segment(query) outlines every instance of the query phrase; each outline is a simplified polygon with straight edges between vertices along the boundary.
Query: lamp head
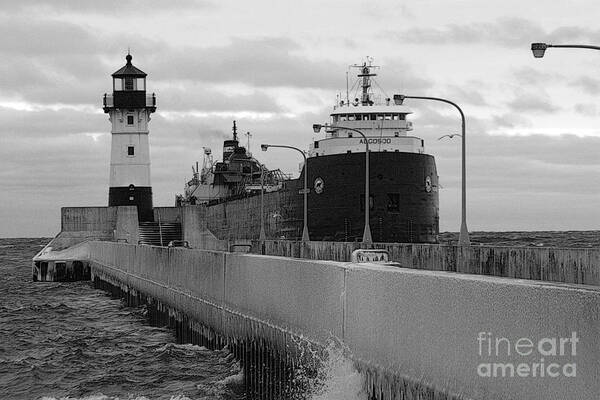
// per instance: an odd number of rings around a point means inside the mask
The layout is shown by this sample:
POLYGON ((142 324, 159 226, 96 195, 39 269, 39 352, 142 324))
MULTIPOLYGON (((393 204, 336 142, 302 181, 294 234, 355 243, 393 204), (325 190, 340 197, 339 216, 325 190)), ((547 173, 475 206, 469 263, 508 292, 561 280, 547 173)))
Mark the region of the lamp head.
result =
POLYGON ((313 124, 313 129, 314 133, 319 133, 321 129, 324 126, 320 124, 313 124))
POLYGON ((534 57, 537 58, 542 58, 548 46, 546 43, 532 43, 531 45, 531 49, 534 57))
POLYGON ((261 150, 263 151, 267 151, 267 150, 269 146, 268 144, 261 144, 261 150))
POLYGON ((393 96, 394 102, 397 105, 402 105, 404 100, 407 97, 404 95, 400 94, 396 94, 393 96))

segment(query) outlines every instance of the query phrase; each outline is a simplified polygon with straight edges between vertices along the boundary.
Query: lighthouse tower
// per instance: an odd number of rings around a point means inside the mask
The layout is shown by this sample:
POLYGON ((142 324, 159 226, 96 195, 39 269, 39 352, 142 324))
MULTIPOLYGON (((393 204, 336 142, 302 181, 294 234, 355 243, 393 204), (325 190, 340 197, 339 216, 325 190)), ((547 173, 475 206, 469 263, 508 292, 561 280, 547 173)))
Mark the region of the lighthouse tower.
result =
POLYGON ((111 133, 112 138, 109 185, 109 206, 136 205, 138 210, 139 221, 153 221, 152 192, 150 178, 149 131, 148 124, 151 115, 156 109, 156 99, 154 94, 146 95, 146 74, 131 63, 132 57, 129 53, 126 57, 127 64, 113 74, 113 95, 104 94, 103 108, 112 124, 111 133))

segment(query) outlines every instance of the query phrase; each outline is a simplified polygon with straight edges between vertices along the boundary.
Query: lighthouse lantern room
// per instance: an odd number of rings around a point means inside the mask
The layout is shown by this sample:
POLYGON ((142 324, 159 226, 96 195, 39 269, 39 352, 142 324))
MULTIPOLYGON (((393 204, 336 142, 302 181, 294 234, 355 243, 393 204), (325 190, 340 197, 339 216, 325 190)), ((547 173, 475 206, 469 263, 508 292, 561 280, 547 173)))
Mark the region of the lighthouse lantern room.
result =
POLYGON ((112 125, 111 132, 111 152, 109 186, 109 206, 136 205, 138 210, 139 221, 153 221, 152 192, 150 178, 149 129, 150 114, 156 110, 156 98, 154 94, 146 95, 146 74, 131 63, 132 57, 129 53, 126 57, 127 64, 113 74, 113 95, 104 94, 103 105, 104 112, 108 114, 112 125))

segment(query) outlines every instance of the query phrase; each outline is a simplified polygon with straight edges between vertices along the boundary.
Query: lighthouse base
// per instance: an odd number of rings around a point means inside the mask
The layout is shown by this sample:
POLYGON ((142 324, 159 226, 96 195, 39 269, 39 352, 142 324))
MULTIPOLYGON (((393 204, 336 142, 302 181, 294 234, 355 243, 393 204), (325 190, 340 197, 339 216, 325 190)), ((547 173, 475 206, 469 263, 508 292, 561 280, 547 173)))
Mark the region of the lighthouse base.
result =
POLYGON ((136 206, 138 211, 139 222, 149 222, 154 221, 153 212, 152 191, 151 187, 130 186, 128 187, 113 187, 109 188, 109 206, 136 206))

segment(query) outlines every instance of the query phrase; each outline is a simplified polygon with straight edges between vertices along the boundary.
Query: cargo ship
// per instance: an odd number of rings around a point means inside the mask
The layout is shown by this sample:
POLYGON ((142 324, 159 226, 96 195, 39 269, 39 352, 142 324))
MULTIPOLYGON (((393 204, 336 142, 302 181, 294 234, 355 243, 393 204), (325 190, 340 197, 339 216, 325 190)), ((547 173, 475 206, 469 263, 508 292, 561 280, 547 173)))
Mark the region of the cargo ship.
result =
POLYGON ((437 243, 439 232, 438 176, 434 157, 426 153, 424 140, 412 134, 413 124, 407 117, 413 112, 405 106, 396 104, 382 93, 375 93, 375 67, 369 60, 361 64, 350 66, 358 69, 357 79, 352 89, 356 88, 356 97, 351 100, 348 87, 345 97, 338 95, 323 135, 316 137, 306 152, 306 160, 297 179, 292 179, 278 169, 270 169, 256 159, 240 144, 235 121, 232 138, 223 142, 223 159, 214 163, 211 149, 204 148, 204 159, 201 170, 197 162, 191 179, 186 183, 183 194, 176 196, 176 207, 199 206, 206 207, 207 228, 220 239, 257 239, 263 223, 267 239, 300 239, 303 231, 303 194, 304 174, 307 173, 308 188, 307 192, 308 226, 311 240, 338 241, 359 241, 363 239, 365 228, 365 203, 369 208, 369 222, 372 240, 376 242, 437 243), (369 151, 369 200, 365 202, 366 156, 367 144, 369 151), (258 197, 262 197, 263 215, 257 215, 258 197))

